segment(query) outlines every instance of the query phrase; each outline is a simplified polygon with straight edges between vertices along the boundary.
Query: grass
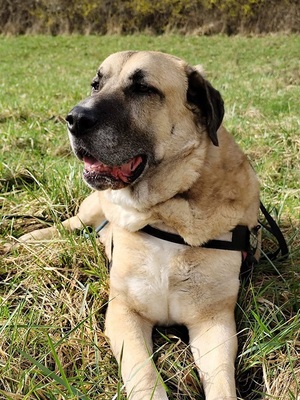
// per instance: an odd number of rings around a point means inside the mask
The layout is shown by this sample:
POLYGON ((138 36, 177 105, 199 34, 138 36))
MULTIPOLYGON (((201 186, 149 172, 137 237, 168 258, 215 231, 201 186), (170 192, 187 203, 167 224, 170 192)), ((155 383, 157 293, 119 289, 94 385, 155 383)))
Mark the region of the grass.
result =
MULTIPOLYGON (((202 63, 212 84, 221 91, 226 105, 225 124, 248 155, 261 180, 261 198, 284 231, 291 251, 290 258, 284 261, 262 261, 255 271, 250 283, 242 285, 236 312, 239 335, 239 352, 237 362, 237 383, 240 397, 247 400, 258 399, 296 400, 300 395, 300 332, 299 309, 300 297, 299 172, 300 124, 299 113, 300 81, 299 62, 300 36, 234 37, 194 37, 172 36, 82 37, 0 37, 1 82, 0 101, 0 171, 1 241, 2 245, 12 236, 17 237, 30 230, 60 221, 73 214, 89 191, 81 179, 81 167, 70 151, 63 118, 75 103, 87 95, 90 81, 100 62, 111 52, 127 49, 152 49, 173 53, 194 64, 202 63)), ((102 251, 93 237, 88 241, 81 235, 63 233, 61 238, 50 242, 25 245, 9 254, 1 253, 0 266, 0 399, 124 399, 118 368, 103 334, 103 328, 108 290, 108 279, 102 251)), ((155 362, 169 389, 170 399, 204 399, 188 346, 177 330, 156 330, 155 362)), ((263 241, 265 251, 273 247, 272 239, 265 232, 263 241)))

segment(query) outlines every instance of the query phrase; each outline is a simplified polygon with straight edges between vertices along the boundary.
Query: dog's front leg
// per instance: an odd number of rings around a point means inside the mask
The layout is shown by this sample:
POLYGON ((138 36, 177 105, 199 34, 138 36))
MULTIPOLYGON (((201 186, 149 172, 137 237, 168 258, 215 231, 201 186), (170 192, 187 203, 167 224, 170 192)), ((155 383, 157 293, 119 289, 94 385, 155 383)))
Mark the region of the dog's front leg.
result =
POLYGON ((189 331, 191 347, 196 365, 197 365, 204 388, 206 400, 236 400, 235 371, 234 367, 237 349, 237 341, 234 317, 233 312, 231 314, 227 313, 220 315, 214 315, 214 317, 206 321, 202 321, 197 325, 189 327, 189 331))
POLYGON ((152 356, 152 324, 127 307, 117 298, 111 297, 108 307, 106 318, 106 330, 105 332, 109 339, 112 350, 121 368, 121 372, 126 388, 128 399, 137 400, 167 400, 167 396, 162 384, 160 376, 153 363, 152 356))

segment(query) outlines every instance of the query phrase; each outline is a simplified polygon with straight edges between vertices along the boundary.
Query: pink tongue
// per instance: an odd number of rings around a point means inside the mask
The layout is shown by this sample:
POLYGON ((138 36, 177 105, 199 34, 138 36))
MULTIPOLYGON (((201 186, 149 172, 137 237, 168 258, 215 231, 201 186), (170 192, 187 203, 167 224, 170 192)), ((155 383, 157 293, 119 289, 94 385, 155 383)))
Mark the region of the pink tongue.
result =
POLYGON ((83 158, 84 163, 84 167, 87 172, 94 172, 99 174, 108 175, 112 176, 113 178, 122 180, 124 182, 128 182, 128 178, 133 175, 134 172, 141 163, 143 157, 139 156, 133 158, 126 163, 120 166, 110 166, 106 165, 99 161, 98 161, 92 157, 87 157, 87 156, 83 158))

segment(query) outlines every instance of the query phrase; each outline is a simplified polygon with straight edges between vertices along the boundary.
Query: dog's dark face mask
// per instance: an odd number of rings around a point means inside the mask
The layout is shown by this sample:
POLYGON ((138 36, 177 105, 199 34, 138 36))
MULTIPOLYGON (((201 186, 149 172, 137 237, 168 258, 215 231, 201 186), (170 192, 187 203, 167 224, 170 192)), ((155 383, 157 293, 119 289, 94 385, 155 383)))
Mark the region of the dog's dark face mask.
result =
POLYGON ((143 173, 148 163, 152 161, 153 147, 148 134, 141 132, 135 124, 130 111, 130 107, 125 98, 112 93, 108 95, 91 96, 81 102, 73 108, 66 118, 72 146, 76 156, 84 162, 84 178, 91 187, 98 190, 103 190, 108 188, 119 189, 135 182, 143 173))

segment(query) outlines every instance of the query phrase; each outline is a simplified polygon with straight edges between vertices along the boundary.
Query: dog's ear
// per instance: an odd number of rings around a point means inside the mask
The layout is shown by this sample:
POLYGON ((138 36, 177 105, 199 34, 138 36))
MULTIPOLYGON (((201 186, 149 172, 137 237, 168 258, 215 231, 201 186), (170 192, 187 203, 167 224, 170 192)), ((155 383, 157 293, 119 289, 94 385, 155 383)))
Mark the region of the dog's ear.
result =
POLYGON ((198 67, 193 68, 189 66, 187 69, 188 86, 187 95, 187 102, 193 106, 193 110, 200 120, 202 124, 206 126, 208 134, 212 142, 216 146, 218 146, 218 142, 217 131, 222 122, 224 114, 224 102, 219 92, 215 89, 212 86, 203 76, 198 67))

